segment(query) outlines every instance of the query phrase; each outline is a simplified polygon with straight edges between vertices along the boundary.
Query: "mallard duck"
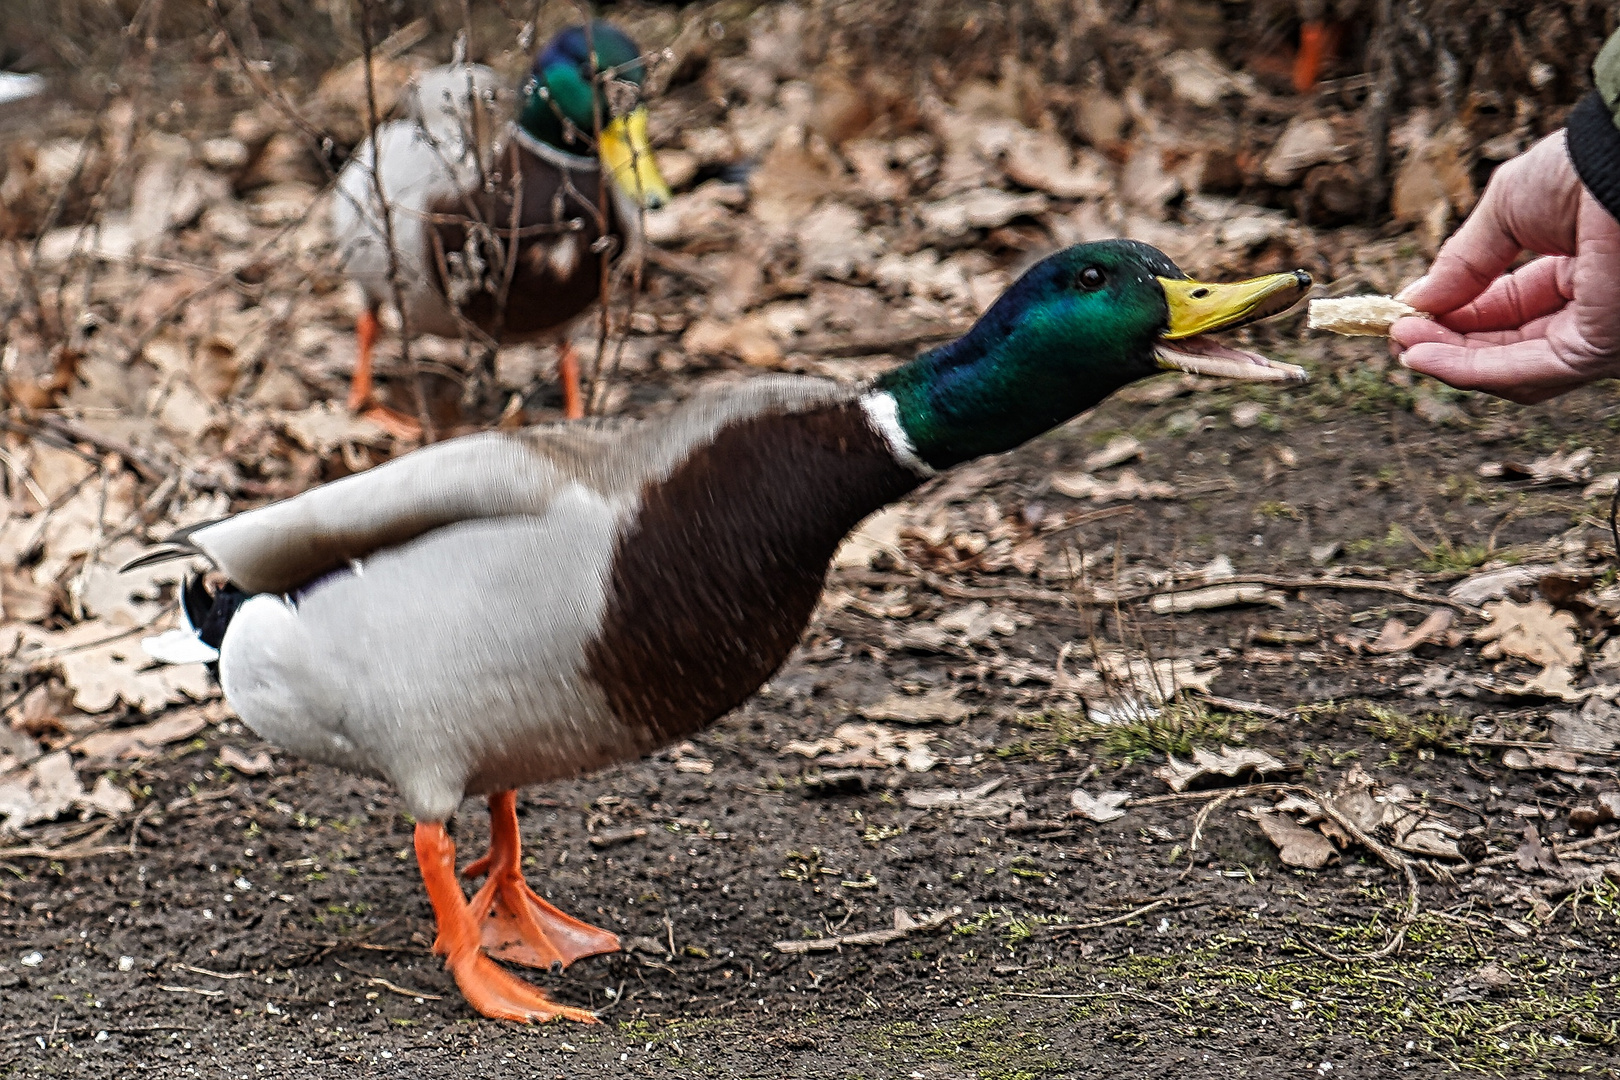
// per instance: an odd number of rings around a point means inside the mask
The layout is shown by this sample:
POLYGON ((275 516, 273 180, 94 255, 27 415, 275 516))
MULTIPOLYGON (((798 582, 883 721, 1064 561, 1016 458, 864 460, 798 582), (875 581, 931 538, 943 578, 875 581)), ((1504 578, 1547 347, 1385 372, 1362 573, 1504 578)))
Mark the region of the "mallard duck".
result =
POLYGON ((1301 381, 1303 369, 1218 345, 1205 334, 1255 321, 1291 307, 1311 284, 1303 270, 1224 285, 1193 282, 1156 248, 1123 239, 1068 248, 1031 267, 964 336, 859 387, 810 377, 762 376, 706 395, 655 421, 571 423, 454 438, 281 502, 179 532, 136 563, 200 554, 230 581, 211 593, 194 577, 183 590, 185 625, 147 643, 157 658, 214 662, 227 700, 258 735, 306 759, 386 779, 415 819, 415 850, 439 928, 436 946, 472 1007, 489 1018, 591 1020, 499 967, 491 957, 545 968, 618 948, 615 934, 562 915, 524 883, 513 790, 631 759, 695 733, 743 702, 783 663, 808 622, 836 547, 861 519, 957 463, 1010 449, 1092 407, 1121 386, 1166 368, 1257 381, 1301 381), (488 878, 470 903, 458 885, 447 821, 467 794, 489 798, 491 851, 465 870, 488 878))
MULTIPOLYGON (((391 275, 396 270, 408 331, 454 338, 470 332, 493 341, 513 341, 558 332, 600 295, 602 260, 624 250, 636 228, 638 207, 657 208, 670 198, 648 143, 646 107, 633 102, 646 74, 634 41, 605 22, 565 29, 540 52, 521 90, 518 110, 489 169, 481 149, 489 145, 489 105, 501 82, 494 70, 462 63, 430 70, 417 79, 406 99, 407 118, 383 125, 354 154, 339 175, 332 206, 332 230, 347 274, 360 285, 366 305, 357 322, 358 351, 348 404, 402 438, 420 435, 418 422, 374 400, 371 358, 382 305, 393 302, 391 275), (392 271, 387 250, 390 229, 396 257, 392 271), (392 211, 384 221, 378 188, 392 211)), ((577 359, 564 341, 560 366, 567 417, 583 415, 577 359)))

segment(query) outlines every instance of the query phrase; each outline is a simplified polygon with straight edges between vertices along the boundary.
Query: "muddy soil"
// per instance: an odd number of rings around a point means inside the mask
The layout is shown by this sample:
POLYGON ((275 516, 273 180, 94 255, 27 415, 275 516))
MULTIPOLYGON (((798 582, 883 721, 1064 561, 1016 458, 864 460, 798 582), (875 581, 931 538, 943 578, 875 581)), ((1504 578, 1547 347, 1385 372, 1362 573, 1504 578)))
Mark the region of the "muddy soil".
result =
MULTIPOLYGON (((1083 611, 1066 585, 963 569, 924 576, 904 567, 836 571, 829 585, 870 603, 822 610, 790 662, 754 700, 682 749, 519 797, 531 881, 560 907, 617 930, 628 949, 533 978, 560 999, 602 1010, 600 1026, 502 1024, 476 1018, 429 949, 434 929, 411 851, 411 823, 387 788, 276 754, 270 774, 235 775, 216 760, 223 745, 255 751, 253 734, 229 723, 128 775, 151 794, 85 858, 6 857, 0 864, 0 1076, 521 1076, 1208 1077, 1617 1074, 1620 895, 1611 881, 1570 889, 1512 859, 1528 823, 1565 844, 1571 808, 1615 784, 1614 757, 1584 756, 1577 772, 1505 768, 1502 747, 1462 745, 1468 735, 1539 739, 1550 702, 1478 689, 1490 666, 1473 643, 1379 656, 1341 644, 1392 614, 1414 624, 1473 562, 1603 549, 1608 499, 1476 476, 1478 464, 1592 445, 1601 472, 1620 410, 1607 387, 1532 410, 1457 396, 1435 423, 1412 412, 1410 390, 1365 368, 1367 353, 1280 341, 1272 351, 1316 368, 1304 390, 1198 389, 1163 400, 1119 400, 981 470, 982 491, 1005 515, 1084 509, 1050 489, 1050 477, 1123 432, 1144 440, 1140 477, 1173 483, 1177 497, 1140 503, 1069 533, 1076 552, 1109 552, 1091 572, 1126 599, 1083 611), (1165 797, 1164 746, 1259 746, 1294 768, 1285 780, 1325 793, 1358 768, 1384 788, 1404 784, 1448 822, 1487 841, 1473 863, 1429 861, 1417 868, 1418 910, 1398 951, 1376 958, 1407 910, 1404 879, 1358 846, 1317 872, 1285 867, 1249 812, 1275 795, 1165 797), (1051 667, 1066 642, 1218 660, 1214 694, 1275 709, 1276 715, 1197 710, 1192 720, 1102 734, 1047 684, 1007 679, 1012 659, 1051 667), (873 768, 840 778, 782 747, 822 736, 895 688, 951 684, 975 715, 934 731, 932 771, 873 768), (1280 588, 1268 605, 1164 615, 1132 597, 1128 571, 1229 558, 1238 577, 1320 578, 1312 552, 1372 589, 1280 588), (1018 617, 1015 632, 938 653, 896 645, 905 629, 976 598, 1018 617), (1018 811, 987 818, 907 806, 905 793, 993 781, 1025 798, 1018 811), (775 945, 892 926, 896 907, 915 917, 949 910, 943 925, 889 943, 792 954, 775 945), (1099 826, 1070 813, 1074 787, 1130 793, 1126 816, 1099 826), (913 608, 903 619, 867 613, 898 585, 913 608)), ((37 829, 31 844, 81 854, 93 822, 37 829)), ((455 826, 466 859, 486 838, 484 808, 469 802, 455 826)), ((1565 850, 1565 869, 1620 860, 1615 843, 1565 850)))

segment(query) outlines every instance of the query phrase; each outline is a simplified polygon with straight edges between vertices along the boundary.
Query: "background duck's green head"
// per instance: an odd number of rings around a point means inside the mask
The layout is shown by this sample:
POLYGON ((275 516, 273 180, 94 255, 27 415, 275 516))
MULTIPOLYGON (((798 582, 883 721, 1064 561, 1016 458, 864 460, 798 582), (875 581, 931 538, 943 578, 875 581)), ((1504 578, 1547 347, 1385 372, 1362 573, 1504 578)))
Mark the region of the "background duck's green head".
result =
POLYGON ((1286 310, 1302 297, 1312 281, 1303 270, 1228 284, 1194 282, 1159 250, 1135 241, 1113 240, 1070 247, 1034 265, 986 312, 967 335, 881 377, 875 386, 895 397, 897 417, 921 460, 937 470, 980 455, 1008 450, 1091 407, 1122 386, 1165 368, 1258 381, 1303 381, 1304 370, 1215 344, 1204 333, 1240 326, 1286 310))
POLYGON ((557 34, 539 54, 522 88, 518 122, 533 138, 569 153, 588 156, 598 127, 601 131, 595 152, 621 189, 639 204, 652 209, 667 203, 671 194, 657 167, 647 138, 647 110, 638 100, 646 73, 639 48, 628 36, 604 21, 592 21, 589 36, 584 26, 572 26, 557 34))

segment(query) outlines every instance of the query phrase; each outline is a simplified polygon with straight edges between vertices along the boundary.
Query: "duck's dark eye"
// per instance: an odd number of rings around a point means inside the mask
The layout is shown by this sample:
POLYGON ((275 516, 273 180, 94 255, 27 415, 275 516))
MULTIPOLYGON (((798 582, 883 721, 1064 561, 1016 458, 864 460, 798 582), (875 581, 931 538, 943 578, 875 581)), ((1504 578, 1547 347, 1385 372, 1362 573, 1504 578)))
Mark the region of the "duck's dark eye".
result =
POLYGON ((1076 277, 1076 284, 1082 289, 1088 291, 1094 291, 1102 287, 1106 280, 1106 276, 1102 270, 1094 266, 1089 266, 1082 269, 1076 277))

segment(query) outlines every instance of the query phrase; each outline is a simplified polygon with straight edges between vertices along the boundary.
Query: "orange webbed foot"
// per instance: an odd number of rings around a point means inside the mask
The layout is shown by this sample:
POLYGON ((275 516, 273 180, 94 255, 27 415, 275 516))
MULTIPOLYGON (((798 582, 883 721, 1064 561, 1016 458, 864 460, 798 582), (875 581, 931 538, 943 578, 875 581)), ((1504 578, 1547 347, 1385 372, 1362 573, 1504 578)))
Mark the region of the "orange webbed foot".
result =
POLYGON ((486 952, 495 958, 536 968, 563 969, 581 958, 618 951, 620 945, 617 935, 567 915, 535 893, 520 876, 497 873, 483 888, 470 906, 475 914, 486 911, 481 926, 481 943, 486 952))
POLYGON ((527 1022, 562 1018, 587 1023, 599 1023, 598 1017, 590 1010, 558 1004, 539 989, 505 971, 476 948, 449 957, 448 965, 459 988, 470 1006, 482 1015, 490 1018, 527 1022))
POLYGON ((617 951, 621 947, 616 934, 567 915, 534 892, 524 880, 521 869, 521 846, 513 791, 490 795, 491 833, 489 854, 469 864, 462 873, 466 877, 489 876, 467 907, 480 924, 480 941, 486 953, 499 959, 543 969, 565 968, 581 958, 617 951))
POLYGON ((592 1011, 556 1003, 542 991, 502 969, 482 951, 480 918, 466 901, 455 875, 455 848, 442 823, 418 822, 415 832, 415 845, 419 864, 440 931, 434 945, 434 952, 447 957, 447 965, 470 1006, 486 1017, 524 1022, 562 1018, 588 1023, 599 1022, 592 1011))

